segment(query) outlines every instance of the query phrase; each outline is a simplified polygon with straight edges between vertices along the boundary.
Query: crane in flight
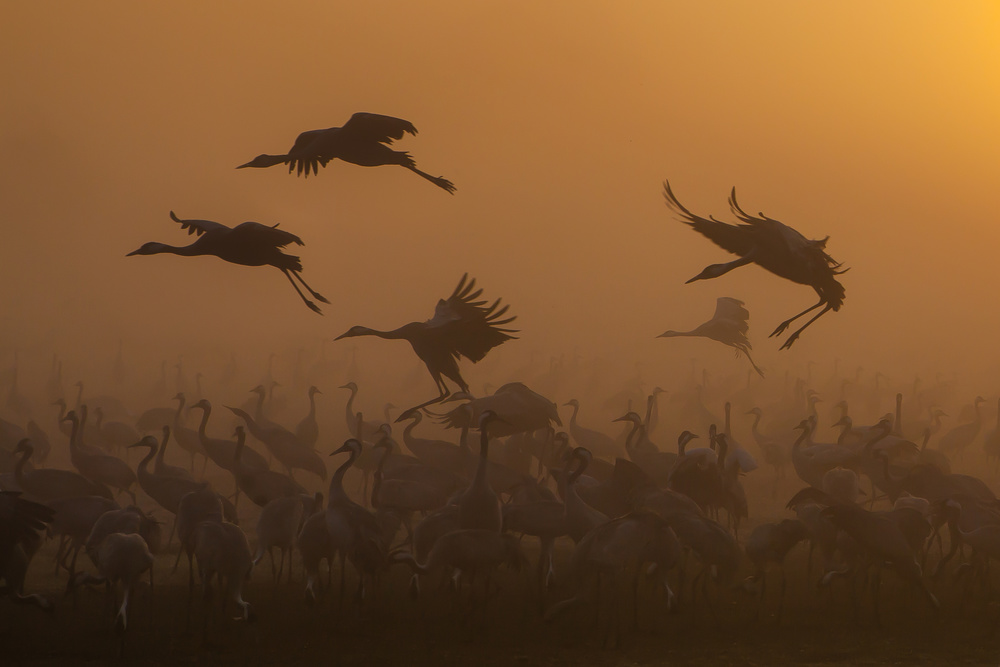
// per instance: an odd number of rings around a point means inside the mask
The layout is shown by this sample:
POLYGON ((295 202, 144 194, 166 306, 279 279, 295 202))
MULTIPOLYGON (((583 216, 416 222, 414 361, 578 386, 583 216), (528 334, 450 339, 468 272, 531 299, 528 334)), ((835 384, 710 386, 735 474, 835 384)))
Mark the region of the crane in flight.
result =
POLYGON ((172 210, 169 216, 190 234, 196 234, 197 238, 193 244, 179 247, 157 242, 148 242, 126 256, 169 253, 184 256, 214 255, 227 262, 247 266, 272 266, 277 268, 286 276, 306 305, 316 313, 323 314, 318 306, 303 294, 295 279, 317 300, 329 304, 327 299, 312 289, 301 277, 302 265, 299 257, 286 254, 281 249, 291 243, 305 245, 299 237, 286 231, 277 229, 278 225, 269 226, 249 221, 231 228, 215 221, 188 219, 178 219, 172 210))
POLYGON ((264 168, 280 164, 287 164, 290 171, 308 177, 310 170, 318 176, 318 168, 336 159, 362 166, 400 165, 454 195, 456 187, 444 177, 435 177, 418 169, 410 153, 393 150, 389 147, 394 140, 402 139, 406 133, 416 136, 417 130, 411 122, 394 117, 370 113, 360 112, 355 114, 341 127, 307 131, 300 133, 288 153, 281 155, 262 154, 237 168, 264 168))
POLYGON ((685 336, 709 338, 735 349, 738 357, 741 352, 745 356, 759 375, 764 378, 764 373, 753 360, 750 354, 752 347, 747 335, 749 314, 742 301, 731 297, 718 297, 716 311, 710 320, 689 331, 677 331, 669 330, 658 336, 664 338, 685 336))
POLYGON ((780 324, 769 336, 780 336, 794 321, 818 308, 824 308, 804 325, 789 335, 780 349, 790 348, 804 330, 829 310, 839 311, 844 302, 845 290, 835 277, 847 271, 824 250, 829 237, 819 240, 810 240, 794 229, 761 213, 752 217, 738 205, 734 186, 728 201, 730 208, 741 223, 733 225, 718 220, 713 217, 703 218, 692 213, 678 201, 671 189, 668 181, 664 181, 664 195, 667 205, 681 220, 725 250, 740 257, 736 260, 707 266, 696 276, 685 282, 715 278, 741 266, 754 263, 778 276, 814 288, 820 300, 814 305, 780 324))
POLYGON ((462 356, 476 364, 493 348, 516 337, 511 335, 519 331, 504 327, 516 318, 512 316, 501 320, 510 306, 501 307, 499 298, 488 306, 486 300, 478 300, 483 289, 475 289, 475 279, 470 280, 466 272, 450 297, 438 301, 433 317, 423 322, 411 322, 391 331, 382 331, 356 325, 334 340, 362 336, 374 336, 391 340, 406 340, 431 374, 439 391, 439 396, 406 411, 398 419, 403 419, 414 411, 443 401, 452 395, 443 378, 453 381, 464 394, 469 394, 469 387, 459 371, 458 361, 462 356))

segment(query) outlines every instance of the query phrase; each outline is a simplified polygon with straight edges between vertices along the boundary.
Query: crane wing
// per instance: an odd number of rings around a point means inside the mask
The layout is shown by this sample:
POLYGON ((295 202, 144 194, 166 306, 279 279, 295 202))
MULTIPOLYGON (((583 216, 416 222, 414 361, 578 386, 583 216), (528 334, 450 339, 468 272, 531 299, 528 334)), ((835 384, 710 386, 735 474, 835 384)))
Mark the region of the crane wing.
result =
POLYGON ((289 174, 297 170, 297 175, 302 176, 304 171, 306 178, 311 170, 316 175, 320 166, 324 167, 333 159, 322 155, 317 142, 333 133, 339 132, 340 128, 329 128, 306 131, 299 134, 293 146, 288 153, 286 162, 289 166, 289 174))
POLYGON ((173 211, 170 211, 170 216, 172 220, 181 224, 182 230, 187 230, 189 235, 194 234, 200 236, 207 232, 221 230, 227 230, 231 229, 223 224, 212 221, 192 219, 180 219, 175 215, 173 211))
POLYGON ((713 318, 715 320, 726 320, 741 324, 741 328, 744 333, 748 330, 749 311, 744 306, 744 302, 731 297, 719 297, 717 300, 717 306, 713 318))
POLYGON ((399 118, 364 112, 354 114, 340 130, 349 132, 356 137, 387 144, 391 144, 393 140, 402 139, 405 133, 416 135, 417 131, 411 122, 399 118))
POLYGON ((428 331, 433 331, 438 340, 456 357, 464 357, 474 362, 481 360, 490 349, 517 337, 510 335, 519 331, 503 327, 517 318, 513 317, 501 319, 508 309, 506 305, 501 308, 499 299, 487 306, 485 300, 475 301, 482 293, 481 289, 475 290, 475 279, 468 280, 468 274, 464 274, 457 287, 449 298, 438 302, 433 317, 424 323, 428 331))
POLYGON ((717 245, 731 253, 741 256, 746 256, 754 248, 753 235, 753 224, 734 225, 722 222, 713 218, 703 218, 692 213, 678 201, 671 188, 668 181, 664 181, 664 198, 669 208, 685 223, 689 225, 696 231, 707 237, 717 245))
POLYGON ((257 243, 262 243, 280 248, 292 243, 299 245, 304 245, 303 241, 296 235, 283 230, 277 229, 278 225, 269 226, 248 220, 232 229, 234 242, 257 243))

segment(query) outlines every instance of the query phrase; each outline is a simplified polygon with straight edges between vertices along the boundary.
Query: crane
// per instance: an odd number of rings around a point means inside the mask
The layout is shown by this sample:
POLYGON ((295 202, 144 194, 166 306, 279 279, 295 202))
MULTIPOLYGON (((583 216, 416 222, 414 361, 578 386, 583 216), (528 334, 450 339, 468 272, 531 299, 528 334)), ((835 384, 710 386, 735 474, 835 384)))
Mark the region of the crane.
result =
POLYGON ((748 330, 749 311, 744 307, 744 302, 732 297, 718 297, 715 312, 711 319, 689 331, 677 331, 669 330, 658 336, 663 338, 678 337, 704 337, 721 343, 735 349, 738 357, 742 352, 759 375, 764 378, 764 373, 753 360, 750 354, 752 347, 747 335, 748 330))
POLYGON ((686 283, 718 277, 738 267, 753 263, 778 276, 797 283, 811 286, 820 298, 816 304, 780 324, 769 336, 779 336, 797 319, 823 306, 821 312, 787 337, 780 349, 790 348, 804 330, 829 310, 838 311, 844 303, 845 290, 835 277, 847 271, 824 250, 829 237, 819 240, 810 240, 794 229, 759 212, 756 217, 748 215, 738 204, 734 187, 728 200, 730 208, 742 224, 732 225, 715 219, 696 216, 679 202, 672 191, 668 181, 664 181, 664 195, 667 204, 682 221, 730 253, 739 255, 738 259, 726 263, 710 265, 686 283))
POLYGON ((325 167, 331 160, 338 159, 361 166, 398 165, 410 170, 451 194, 455 192, 455 186, 448 180, 442 177, 435 177, 418 169, 410 153, 393 150, 389 147, 394 140, 402 139, 406 133, 416 136, 417 130, 411 122, 398 118, 373 113, 357 112, 341 127, 307 131, 298 135, 291 149, 285 155, 274 155, 262 154, 237 168, 264 168, 286 163, 290 171, 308 177, 310 170, 317 175, 319 166, 325 167))
POLYGON ((283 253, 281 249, 291 243, 303 246, 303 241, 299 237, 286 231, 277 229, 278 225, 268 226, 250 220, 232 228, 214 221, 190 219, 178 219, 172 210, 170 218, 181 225, 181 229, 197 235, 195 242, 186 246, 179 247, 157 242, 148 242, 125 256, 161 254, 165 253, 187 256, 214 255, 227 262, 245 266, 272 266, 279 269, 287 278, 305 304, 316 313, 323 314, 318 306, 304 295, 296 280, 317 300, 329 304, 328 300, 309 286, 300 275, 303 268, 299 257, 283 253))
MULTIPOLYGON (((431 374, 439 391, 439 396, 409 410, 415 410, 443 401, 451 395, 443 377, 457 384, 462 393, 469 394, 469 387, 461 375, 457 362, 462 356, 476 364, 493 348, 516 337, 510 335, 518 331, 503 327, 514 320, 514 316, 501 320, 509 306, 500 307, 499 298, 487 307, 485 300, 477 301, 483 289, 475 289, 475 279, 470 280, 466 272, 448 299, 439 300, 432 318, 423 322, 412 322, 390 331, 381 331, 362 326, 355 326, 334 340, 362 336, 374 336, 391 340, 406 340, 431 374)), ((400 416, 401 420, 410 411, 406 411, 400 416)))

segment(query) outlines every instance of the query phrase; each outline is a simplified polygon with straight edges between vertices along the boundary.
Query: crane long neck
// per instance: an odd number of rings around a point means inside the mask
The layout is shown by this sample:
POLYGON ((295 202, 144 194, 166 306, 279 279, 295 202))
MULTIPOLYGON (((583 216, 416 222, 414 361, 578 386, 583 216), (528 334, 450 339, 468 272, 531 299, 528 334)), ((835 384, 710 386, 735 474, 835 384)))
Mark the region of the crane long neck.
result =
POLYGON ((577 416, 579 408, 579 403, 574 403, 570 406, 572 407, 572 411, 570 419, 570 429, 577 429, 577 416))
POLYGON ((148 469, 148 465, 157 454, 159 448, 154 444, 145 444, 149 449, 149 451, 145 457, 141 460, 138 466, 138 470, 141 475, 146 476, 152 475, 151 474, 148 469))
POLYGON ((410 442, 415 442, 416 438, 412 434, 413 431, 422 418, 419 412, 417 412, 404 429, 403 434, 403 442, 409 447, 410 442))
POLYGON ((839 445, 843 445, 849 433, 853 426, 852 422, 849 417, 844 416, 841 420, 843 423, 841 427, 841 431, 837 443, 839 445))
POLYGON ((187 246, 174 246, 163 243, 156 243, 149 252, 143 254, 173 254, 183 256, 195 256, 207 254, 199 242, 197 241, 187 246))
POLYGON ((731 405, 728 401, 725 405, 725 417, 724 432, 727 436, 731 436, 731 405))
POLYGON ((175 423, 181 421, 182 411, 185 404, 185 398, 183 394, 178 394, 177 401, 178 399, 178 405, 177 409, 175 413, 175 423))
POLYGON ((633 423, 632 428, 626 439, 625 447, 627 451, 631 452, 631 450, 638 441, 638 434, 643 425, 640 420, 636 419, 633 423))
POLYGON ((76 414, 70 416, 71 426, 71 432, 69 441, 70 443, 70 449, 71 453, 75 452, 79 447, 80 425, 79 419, 76 414))
POLYGON ((234 470, 242 470, 243 465, 242 458, 242 454, 245 446, 246 436, 242 430, 237 433, 237 441, 234 453, 234 470))
POLYGON ((262 418, 264 413, 263 407, 265 399, 265 394, 264 390, 259 392, 255 392, 258 396, 255 408, 255 415, 257 419, 262 418))
POLYGON ((357 428, 357 424, 355 414, 353 410, 353 404, 357 390, 352 386, 349 390, 351 392, 346 405, 346 419, 348 426, 348 430, 355 438, 360 438, 360 434, 356 432, 357 428))
POLYGON ((156 468, 163 466, 165 452, 169 438, 169 430, 164 428, 164 433, 162 441, 156 452, 156 468))
POLYGON ((810 429, 806 428, 798 437, 793 444, 792 449, 793 453, 798 453, 801 449, 803 443, 811 434, 810 429))
POLYGON ((197 406, 202 408, 203 412, 198 431, 199 437, 203 442, 207 436, 206 434, 207 424, 209 420, 211 412, 211 407, 207 405, 203 406, 197 406))
POLYGON ((309 401, 310 407, 309 412, 307 418, 315 421, 316 411, 315 392, 309 391, 309 401))
POLYGON ((328 507, 332 507, 336 501, 342 500, 347 497, 343 487, 343 479, 348 469, 353 465, 356 455, 354 450, 351 450, 350 455, 346 461, 338 467, 331 479, 328 491, 328 507))

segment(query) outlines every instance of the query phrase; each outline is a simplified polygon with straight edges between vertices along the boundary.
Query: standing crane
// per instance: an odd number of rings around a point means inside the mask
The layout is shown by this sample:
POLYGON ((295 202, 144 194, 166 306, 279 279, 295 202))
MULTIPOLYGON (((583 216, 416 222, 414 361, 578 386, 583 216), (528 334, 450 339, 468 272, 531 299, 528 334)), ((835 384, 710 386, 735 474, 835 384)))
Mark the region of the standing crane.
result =
POLYGON ((358 111, 341 127, 313 130, 300 133, 291 149, 285 155, 274 155, 262 154, 237 168, 264 168, 286 163, 290 171, 308 177, 310 170, 317 175, 319 166, 325 166, 335 158, 361 166, 398 165, 410 170, 453 195, 456 188, 450 181, 442 177, 435 177, 418 169, 409 153, 393 150, 389 147, 394 140, 402 139, 406 133, 416 136, 417 130, 411 122, 394 117, 358 111))
POLYGON ((744 302, 731 297, 719 297, 714 315, 710 320, 689 331, 677 331, 669 330, 658 336, 664 338, 685 336, 709 338, 735 349, 738 357, 741 352, 745 356, 759 375, 764 378, 764 373, 753 360, 750 354, 752 347, 747 336, 748 328, 749 312, 744 306, 744 302))
POLYGON ((312 289, 302 278, 300 274, 303 268, 299 257, 285 254, 281 249, 291 243, 305 245, 299 237, 286 231, 277 229, 278 225, 269 226, 250 221, 231 228, 215 221, 188 219, 178 219, 172 210, 170 218, 181 225, 181 229, 197 235, 195 242, 186 246, 179 247, 157 242, 149 242, 125 256, 169 253, 184 256, 214 255, 227 262, 245 266, 272 266, 279 269, 291 283, 302 300, 314 312, 322 314, 318 306, 304 295, 296 280, 317 300, 329 304, 327 299, 312 289))
POLYGON ((464 274, 457 287, 447 299, 439 300, 432 318, 423 322, 412 322, 390 331, 381 331, 362 326, 355 326, 334 340, 362 336, 374 336, 391 340, 406 340, 431 374, 439 391, 439 396, 409 410, 415 410, 443 401, 451 395, 442 376, 457 384, 462 393, 469 394, 469 387, 460 372, 457 361, 463 356, 476 364, 493 348, 516 337, 510 335, 518 331, 503 327, 514 320, 514 316, 501 320, 509 306, 499 307, 499 298, 487 307, 485 300, 475 301, 482 293, 482 289, 475 290, 475 279, 468 280, 468 274, 464 274))
POLYGON ((756 217, 749 215, 738 205, 734 187, 728 201, 730 208, 742 224, 731 225, 715 219, 696 216, 679 202, 670 188, 669 181, 664 181, 664 195, 667 204, 681 220, 722 248, 740 257, 730 262, 710 265, 686 283, 718 277, 736 268, 753 263, 778 276, 813 288, 820 298, 816 304, 780 324, 769 336, 779 336, 797 319, 822 306, 823 310, 786 338, 780 349, 790 348, 804 330, 829 310, 839 311, 844 302, 845 290, 835 277, 847 271, 824 250, 829 237, 819 240, 810 240, 794 229, 759 212, 756 217))

